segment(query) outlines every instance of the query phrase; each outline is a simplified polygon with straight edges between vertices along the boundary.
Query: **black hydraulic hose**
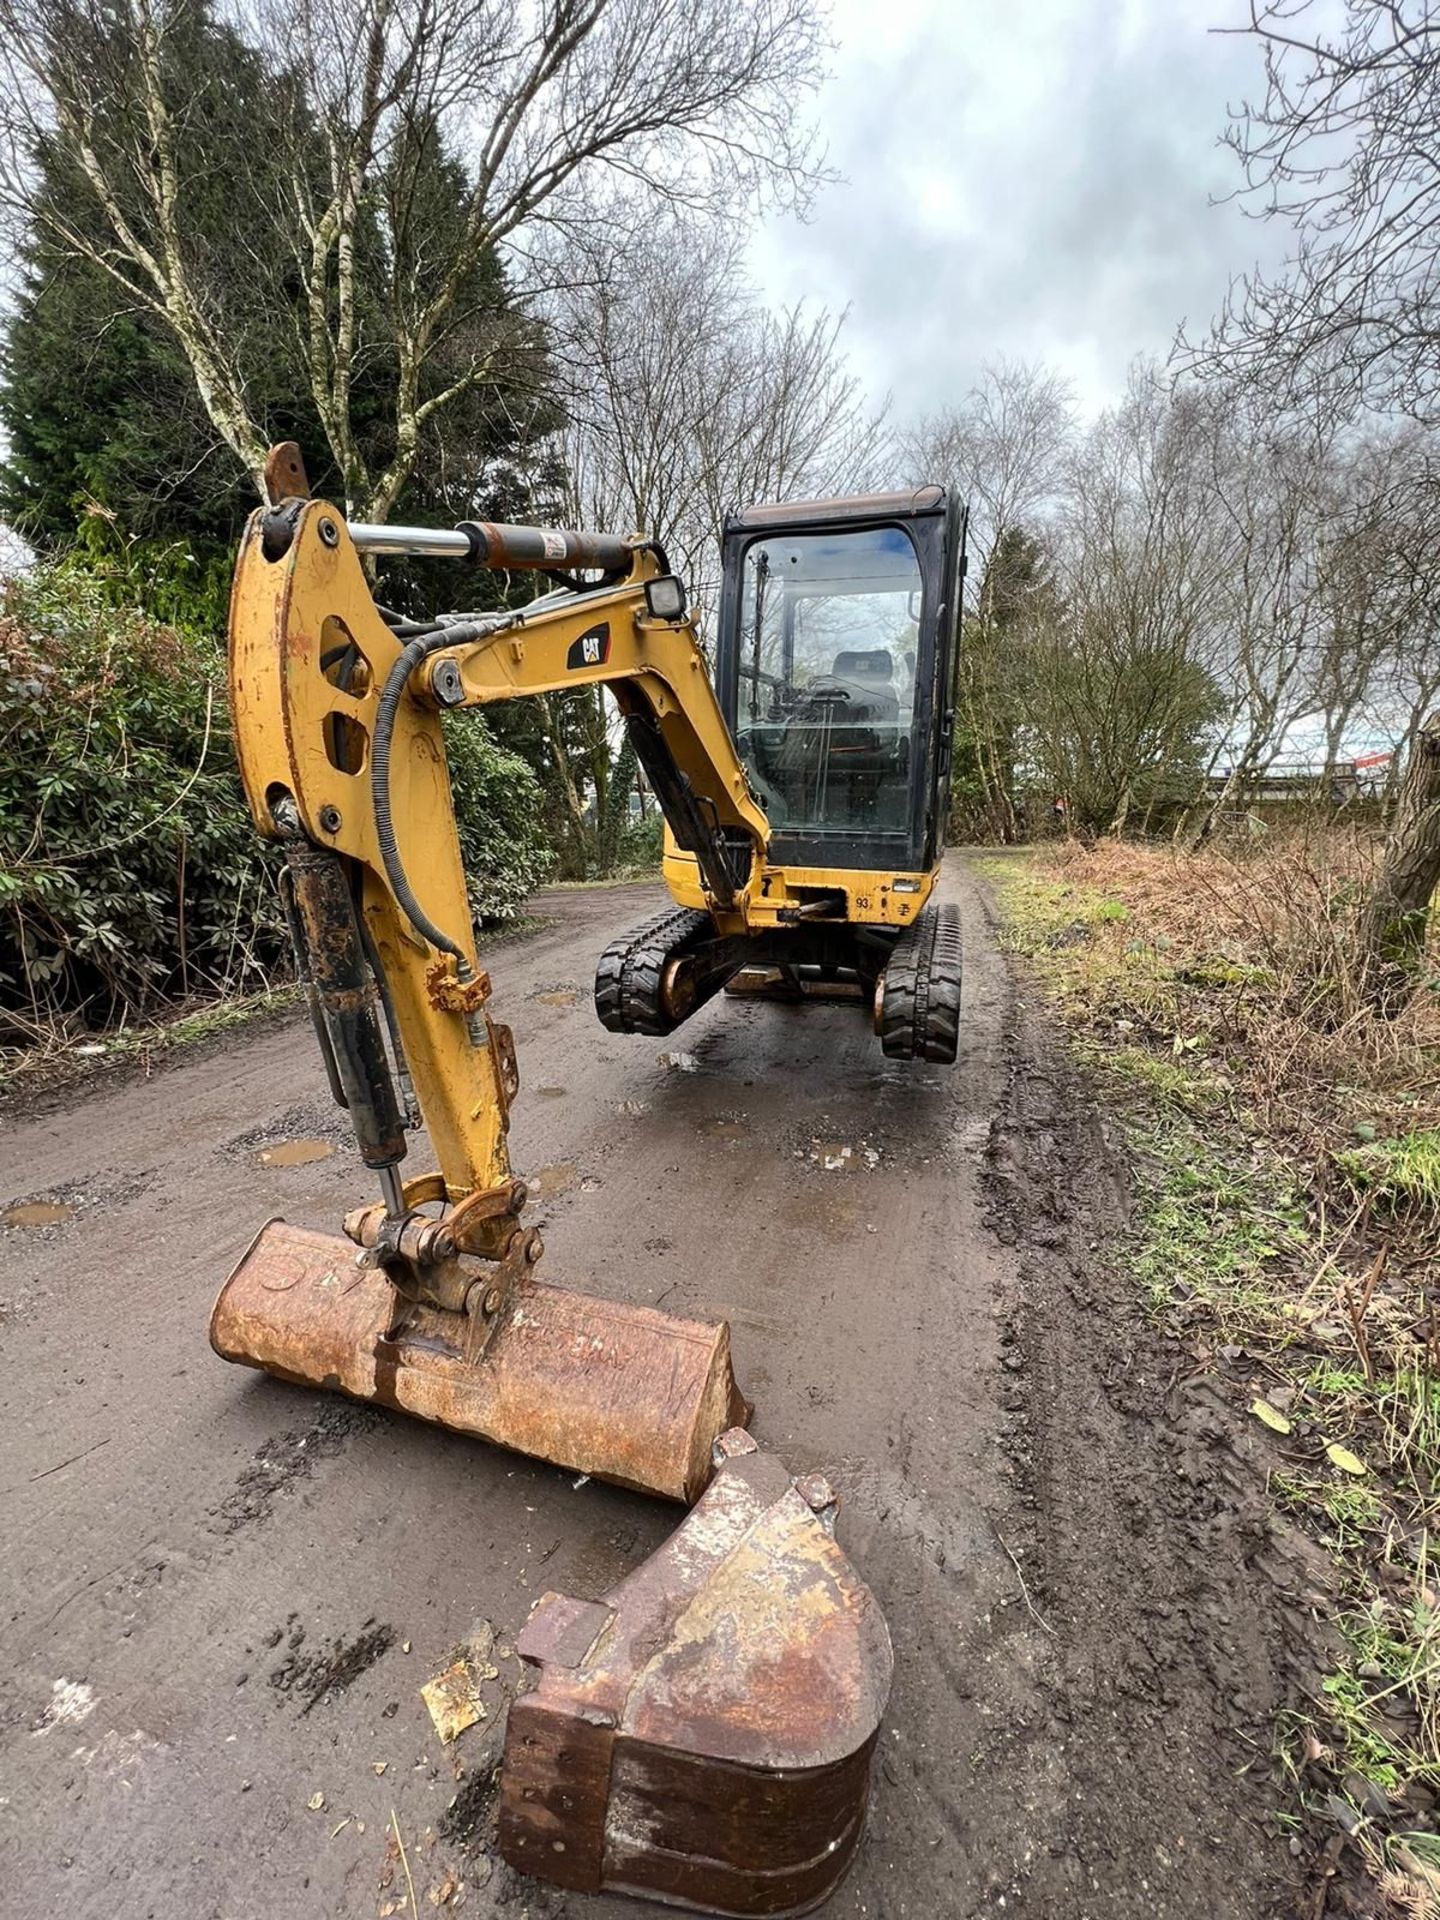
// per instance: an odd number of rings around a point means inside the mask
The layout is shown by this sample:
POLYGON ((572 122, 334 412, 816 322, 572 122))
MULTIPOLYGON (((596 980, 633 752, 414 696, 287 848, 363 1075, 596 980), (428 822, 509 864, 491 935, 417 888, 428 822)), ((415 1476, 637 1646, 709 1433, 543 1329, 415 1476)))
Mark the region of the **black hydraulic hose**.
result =
POLYGON ((438 950, 456 957, 462 979, 469 978, 469 965, 461 946, 431 921, 411 888, 400 853, 393 824, 390 787, 390 751, 397 714, 410 677, 429 654, 452 645, 464 644, 485 637, 515 623, 515 616, 507 615, 491 622, 457 622, 410 640, 388 672, 379 700, 371 756, 371 784, 378 843, 385 872, 396 900, 416 931, 438 950))
POLYGON ((438 631, 444 622, 436 619, 414 619, 375 601, 376 610, 396 637, 407 639, 438 631))
POLYGON ((398 618, 388 623, 394 637, 407 640, 414 638, 432 635, 443 630, 442 623, 410 620, 398 618))

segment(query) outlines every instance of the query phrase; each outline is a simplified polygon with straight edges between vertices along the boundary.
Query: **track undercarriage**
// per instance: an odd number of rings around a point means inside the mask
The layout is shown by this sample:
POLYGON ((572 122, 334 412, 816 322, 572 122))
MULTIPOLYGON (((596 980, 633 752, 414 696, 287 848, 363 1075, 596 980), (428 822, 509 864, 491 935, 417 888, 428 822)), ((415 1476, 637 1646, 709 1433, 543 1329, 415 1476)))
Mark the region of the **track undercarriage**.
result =
POLYGON ((904 930, 819 921, 747 935, 718 935, 707 912, 685 908, 672 908, 611 943, 596 966, 595 1005, 602 1024, 613 1032, 667 1036, 719 990, 797 1002, 809 998, 852 998, 870 1009, 886 1057, 949 1064, 956 1056, 961 988, 960 922, 955 907, 930 905, 904 930))

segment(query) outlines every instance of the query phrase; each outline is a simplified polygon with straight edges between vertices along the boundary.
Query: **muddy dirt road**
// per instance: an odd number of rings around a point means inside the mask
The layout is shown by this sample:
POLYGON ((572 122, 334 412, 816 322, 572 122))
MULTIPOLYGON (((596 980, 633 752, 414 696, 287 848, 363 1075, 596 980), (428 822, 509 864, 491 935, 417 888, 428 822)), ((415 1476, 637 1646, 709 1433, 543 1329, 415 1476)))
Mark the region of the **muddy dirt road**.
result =
MULTIPOLYGON (((967 993, 957 1069, 888 1065, 853 1007, 719 1002, 669 1042, 606 1035, 588 1004, 595 957, 607 938, 653 909, 653 888, 548 895, 542 934, 492 951, 498 1014, 514 1023, 524 1084, 511 1129, 514 1165, 534 1181, 549 1277, 732 1322, 737 1374, 757 1404, 755 1432, 797 1471, 822 1467, 842 1491, 841 1539, 881 1598, 897 1647, 896 1681, 863 1851, 831 1915, 1243 1919, 1290 1910, 1284 1846, 1262 1832, 1267 1716, 1282 1697, 1302 1569, 1277 1549, 1219 1410, 1174 1388, 1174 1360, 1137 1332, 1110 1276, 1124 1188, 1105 1135, 998 950, 977 885, 953 859, 947 884, 967 912, 967 993)), ((419 1903, 463 1883, 463 1912, 614 1918, 656 1909, 556 1895, 513 1876, 488 1853, 495 1728, 516 1663, 503 1655, 538 1591, 600 1592, 667 1534, 676 1511, 375 1411, 304 1393, 215 1360, 204 1330, 217 1284, 267 1215, 328 1227, 372 1186, 330 1106, 309 1029, 294 1021, 25 1122, 0 1134, 0 1204, 46 1202, 66 1217, 1 1231, 0 1909, 13 1920, 366 1916, 395 1910, 405 1879, 386 1849, 394 1814, 419 1903), (480 1618, 499 1635, 490 1719, 443 1750, 417 1691, 480 1618)))

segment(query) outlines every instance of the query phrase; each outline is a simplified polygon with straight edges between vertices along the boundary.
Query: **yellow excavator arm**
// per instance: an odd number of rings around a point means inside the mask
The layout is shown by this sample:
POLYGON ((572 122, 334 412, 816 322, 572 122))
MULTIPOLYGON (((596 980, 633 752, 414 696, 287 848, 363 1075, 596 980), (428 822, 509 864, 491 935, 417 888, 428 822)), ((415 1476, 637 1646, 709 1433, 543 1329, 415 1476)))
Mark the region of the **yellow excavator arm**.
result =
POLYGON ((361 556, 397 543, 392 529, 353 527, 294 480, 299 457, 284 447, 271 456, 272 506, 253 515, 236 568, 230 616, 230 679, 236 754, 257 829, 285 849, 282 889, 301 975, 335 1098, 348 1109, 363 1160, 379 1177, 383 1199, 346 1217, 361 1272, 342 1287, 344 1242, 271 1222, 226 1284, 212 1318, 211 1341, 225 1357, 388 1403, 556 1462, 675 1497, 693 1500, 709 1479, 714 1438, 748 1411, 730 1371, 728 1330, 540 1284, 541 1236, 519 1223, 528 1188, 511 1173, 505 1135, 518 1078, 511 1032, 489 1015, 490 981, 477 956, 441 730, 444 710, 600 682, 614 689, 678 840, 695 854, 718 926, 743 927, 749 898, 764 885, 767 827, 730 742, 677 581, 644 541, 489 525, 411 536, 406 549, 447 540, 494 567, 602 570, 599 586, 568 583, 519 610, 414 623, 380 611, 361 556), (407 1134, 424 1123, 439 1165, 404 1178, 407 1134))
MULTIPOLYGON (((477 958, 440 725, 442 712, 599 683, 609 686, 630 723, 675 836, 696 855, 716 923, 743 926, 747 899, 761 887, 768 830, 726 730, 680 590, 647 544, 528 529, 476 530, 489 564, 555 567, 599 562, 623 577, 579 593, 564 587, 522 609, 408 631, 414 623, 387 623, 376 607, 354 535, 332 508, 317 500, 255 515, 238 561, 231 608, 231 688, 237 756, 258 831, 299 850, 291 862, 328 854, 354 864, 344 878, 358 897, 364 942, 387 986, 400 1045, 451 1202, 508 1188, 504 1133, 516 1079, 511 1038, 485 1011, 490 986, 477 958), (738 874, 737 845, 749 855, 738 874)), ((325 900, 344 918, 346 906, 333 879, 327 893, 305 872, 290 883, 312 945, 326 945, 325 900)), ((387 1112, 361 1147, 377 1172, 399 1163, 392 1117, 387 1112)), ((378 549, 395 536, 361 528, 358 539, 378 549)), ((345 1048, 331 1035, 328 1055, 343 1073, 345 1048)))

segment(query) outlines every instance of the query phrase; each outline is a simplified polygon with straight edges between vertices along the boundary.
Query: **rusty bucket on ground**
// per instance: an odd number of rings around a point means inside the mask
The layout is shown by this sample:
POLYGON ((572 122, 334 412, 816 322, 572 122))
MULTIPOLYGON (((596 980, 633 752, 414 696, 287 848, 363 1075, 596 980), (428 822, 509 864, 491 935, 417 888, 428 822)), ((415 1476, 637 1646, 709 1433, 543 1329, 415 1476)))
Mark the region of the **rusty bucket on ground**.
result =
POLYGON ((877 1603, 832 1536, 837 1496, 818 1474, 797 1480, 742 1432, 733 1430, 717 1442, 718 1471, 703 1499, 662 1547, 599 1602, 546 1593, 537 1602, 517 1647, 540 1677, 510 1708, 502 1776, 499 1847, 510 1865, 577 1892, 620 1891, 732 1916, 799 1914, 826 1899, 845 1872, 861 1834, 872 1754, 892 1681, 892 1643, 877 1603))
POLYGON ((397 1313, 397 1295, 382 1269, 359 1267, 351 1242, 274 1220, 262 1230, 223 1287, 210 1318, 210 1343, 220 1356, 295 1382, 334 1389, 617 1484, 688 1503, 700 1497, 713 1472, 712 1447, 724 1429, 746 1422, 751 1412, 732 1375, 727 1324, 694 1321, 525 1279, 515 1286, 477 1358, 465 1353, 463 1316, 420 1305, 397 1313))

